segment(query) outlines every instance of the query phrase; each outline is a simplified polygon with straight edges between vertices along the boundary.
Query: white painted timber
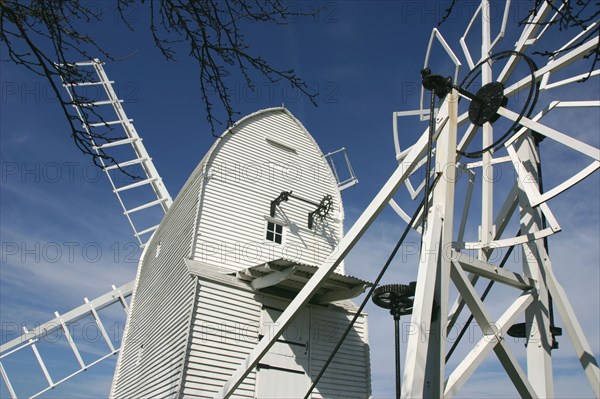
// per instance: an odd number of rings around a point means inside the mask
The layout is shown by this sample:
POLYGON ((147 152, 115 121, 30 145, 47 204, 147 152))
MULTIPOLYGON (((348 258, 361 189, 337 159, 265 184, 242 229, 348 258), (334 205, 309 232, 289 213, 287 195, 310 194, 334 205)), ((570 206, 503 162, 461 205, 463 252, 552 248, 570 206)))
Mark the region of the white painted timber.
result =
POLYGON ((201 205, 193 258, 199 261, 236 271, 278 258, 285 258, 308 264, 320 264, 339 242, 343 231, 343 211, 339 189, 323 154, 306 129, 286 109, 278 108, 258 112, 242 120, 222 136, 209 152, 207 163, 207 179, 200 194, 201 205), (282 191, 291 191, 295 195, 317 203, 326 195, 333 196, 333 210, 323 222, 316 221, 313 229, 308 229, 308 213, 315 210, 315 206, 293 198, 280 204, 274 217, 283 227, 283 240, 280 245, 266 240, 266 219, 269 215, 271 201, 275 200, 282 191))
MULTIPOLYGON (((369 398, 371 393, 369 353, 367 327, 367 317, 363 314, 358 319, 349 335, 312 393, 312 398, 369 398)), ((317 376, 353 316, 350 312, 345 314, 339 311, 321 307, 311 307, 310 373, 313 379, 317 376)))
POLYGON ((202 161, 185 185, 145 248, 138 269, 130 311, 130 315, 125 330, 121 352, 117 365, 111 391, 111 398, 140 398, 175 397, 181 384, 183 363, 187 347, 187 333, 194 302, 194 279, 188 271, 184 259, 190 255, 191 245, 194 234, 194 225, 197 209, 197 200, 202 178, 202 161), (161 250, 156 257, 158 245, 161 250))
MULTIPOLYGON (((252 286, 251 282, 237 278, 235 274, 254 266, 286 259, 293 268, 295 264, 320 264, 342 238, 343 210, 340 191, 322 152, 302 125, 283 107, 258 112, 243 119, 223 134, 212 147, 191 175, 146 246, 138 269, 130 311, 111 392, 111 398, 208 398, 216 395, 260 342, 261 316, 268 303, 276 302, 275 293, 262 293, 278 282, 259 280, 252 286), (308 229, 308 213, 315 210, 316 206, 294 198, 280 204, 274 217, 269 216, 271 203, 283 191, 292 191, 295 196, 317 203, 327 194, 333 198, 333 211, 323 220, 316 220, 312 229, 308 229), (266 241, 266 223, 274 221, 284 226, 282 244, 266 241)), ((349 397, 365 397, 370 395, 370 370, 366 328, 366 316, 362 316, 318 389, 324 392, 342 392, 349 397)), ((241 382, 234 393, 236 398, 257 398, 270 390, 257 384, 258 380, 281 375, 277 369, 262 366, 263 373, 254 369, 241 382)), ((333 306, 324 303, 315 314, 326 311, 328 316, 317 320, 307 318, 305 329, 308 338, 312 325, 319 325, 324 319, 349 321, 356 308, 346 300, 333 306)), ((335 342, 310 341, 306 346, 306 360, 314 352, 315 358, 302 369, 307 379, 316 375, 319 362, 324 362, 335 342)), ((332 278, 329 289, 346 289, 347 285, 332 278)), ((283 358, 294 367, 293 359, 283 358)), ((306 307, 309 314, 316 305, 306 307)))
MULTIPOLYGON (((181 394, 186 398, 213 398, 251 351, 260 339, 268 339, 277 323, 277 319, 286 306, 288 301, 269 295, 253 292, 249 286, 230 285, 212 280, 210 273, 201 273, 188 350, 185 361, 184 378, 181 394)), ((348 301, 335 306, 325 306, 309 305, 291 324, 255 369, 248 375, 234 393, 236 398, 271 398, 274 394, 278 398, 301 398, 307 391, 311 381, 319 372, 353 315, 356 308, 348 301)), ((366 315, 362 314, 319 384, 312 394, 312 398, 325 398, 342 396, 350 398, 364 398, 370 396, 370 366, 366 315)))
MULTIPOLYGON (((187 398, 212 398, 251 350, 254 345, 258 342, 261 304, 255 299, 255 295, 251 292, 241 290, 201 279, 199 283, 197 300, 190 338, 190 346, 187 354, 182 391, 183 396, 187 398)), ((255 373, 253 372, 245 379, 235 397, 246 398, 254 398, 254 391, 255 373)))

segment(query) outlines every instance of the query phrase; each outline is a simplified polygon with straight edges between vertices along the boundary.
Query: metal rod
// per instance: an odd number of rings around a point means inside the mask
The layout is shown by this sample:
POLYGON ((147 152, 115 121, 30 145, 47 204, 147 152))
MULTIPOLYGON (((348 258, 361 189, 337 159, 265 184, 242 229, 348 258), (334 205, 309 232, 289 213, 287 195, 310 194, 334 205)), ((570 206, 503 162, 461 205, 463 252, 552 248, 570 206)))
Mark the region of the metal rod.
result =
POLYGON ((312 205, 317 206, 320 204, 313 201, 303 198, 293 194, 290 191, 289 197, 292 198, 299 200, 312 205))
POLYGON ((448 87, 456 89, 460 94, 469 99, 473 101, 477 102, 481 104, 486 104, 486 101, 482 98, 473 93, 470 92, 455 84, 450 82, 448 87))
POLYGON ((400 399, 401 395, 401 371, 400 348, 401 343, 400 340, 400 317, 394 317, 395 331, 395 354, 396 376, 396 398, 400 399))
POLYGON ((435 94, 434 90, 431 91, 430 114, 429 133, 427 147, 427 161, 425 181, 424 205, 422 227, 422 231, 424 234, 427 222, 427 218, 429 205, 430 187, 431 163, 431 158, 433 136, 435 131, 435 117, 434 113, 435 107, 435 94))

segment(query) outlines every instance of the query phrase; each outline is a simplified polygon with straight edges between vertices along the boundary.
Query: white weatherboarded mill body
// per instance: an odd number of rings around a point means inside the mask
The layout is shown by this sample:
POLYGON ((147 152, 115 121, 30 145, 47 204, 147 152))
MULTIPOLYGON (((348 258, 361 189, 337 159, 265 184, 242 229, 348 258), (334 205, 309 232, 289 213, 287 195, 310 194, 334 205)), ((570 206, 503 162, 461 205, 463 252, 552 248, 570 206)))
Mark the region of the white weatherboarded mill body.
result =
MULTIPOLYGON (((250 115, 226 131, 212 147, 189 178, 145 249, 139 264, 129 317, 111 391, 113 398, 214 397, 261 339, 267 339, 281 312, 341 240, 343 232, 343 209, 339 188, 320 149, 301 123, 284 108, 272 108, 250 115), (327 195, 333 206, 323 219, 316 218, 309 229, 309 215, 327 195), (281 193, 290 191, 294 194, 287 200, 271 206, 281 193)), ((234 397, 261 398, 303 398, 357 308, 348 299, 358 295, 368 285, 364 281, 341 274, 332 274, 318 292, 235 392, 234 397)), ((366 316, 361 316, 312 395, 329 398, 364 398, 370 396, 370 369, 366 316)))

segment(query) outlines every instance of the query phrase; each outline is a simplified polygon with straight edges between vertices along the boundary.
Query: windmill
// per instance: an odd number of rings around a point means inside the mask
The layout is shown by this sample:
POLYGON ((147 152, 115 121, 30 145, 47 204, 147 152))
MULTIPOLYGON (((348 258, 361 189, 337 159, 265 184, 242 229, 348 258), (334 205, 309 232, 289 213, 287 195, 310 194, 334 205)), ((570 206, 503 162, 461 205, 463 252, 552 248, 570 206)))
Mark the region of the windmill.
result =
MULTIPOLYGON (((449 83, 432 68, 430 89, 435 89, 446 100, 433 112, 421 109, 407 114, 431 118, 430 126, 418 142, 401 151, 399 133, 395 134, 397 156, 400 166, 355 225, 339 243, 337 252, 328 257, 278 318, 276 326, 255 345, 244 362, 224 385, 219 395, 227 398, 246 384, 245 380, 278 343, 277 339, 300 314, 306 303, 313 298, 383 207, 390 203, 407 223, 423 234, 424 258, 420 263, 412 322, 439 331, 438 337, 443 336, 441 317, 448 316, 451 323, 466 306, 470 309, 480 326, 490 325, 491 319, 473 287, 475 278, 488 279, 511 287, 517 294, 499 321, 500 331, 485 331, 486 339, 475 346, 451 374, 446 374, 444 358, 448 355, 444 340, 417 333, 409 339, 404 375, 404 396, 451 396, 464 384, 483 358, 492 350, 496 352, 512 381, 523 396, 552 396, 550 357, 556 330, 549 319, 550 297, 562 320, 593 389, 599 386, 597 362, 563 291, 554 276, 542 240, 560 230, 547 202, 597 170, 599 161, 598 150, 543 123, 543 117, 552 110, 577 107, 598 107, 598 101, 577 102, 561 101, 549 102, 537 115, 515 100, 516 94, 540 84, 539 90, 551 93, 553 89, 572 84, 589 74, 585 71, 555 80, 554 76, 583 59, 597 44, 597 37, 588 38, 575 49, 556 54, 547 64, 521 76, 511 85, 503 79, 513 76, 520 70, 512 66, 527 64, 524 54, 546 31, 537 23, 556 17, 556 11, 544 3, 524 31, 512 53, 498 55, 497 46, 504 33, 505 17, 500 37, 492 41, 490 31, 489 2, 483 1, 476 13, 482 20, 482 54, 474 61, 465 40, 461 42, 469 69, 481 77, 483 87, 492 83, 500 83, 504 86, 501 92, 491 84, 483 93, 459 82, 460 61, 438 30, 434 30, 431 41, 438 40, 456 65, 456 73, 449 83), (459 169, 442 167, 456 164, 461 161, 459 170, 468 177, 502 163, 513 165, 518 178, 497 213, 492 200, 498 193, 491 181, 481 185, 481 234, 476 239, 467 239, 467 212, 455 216, 464 206, 455 203, 456 186, 452 174, 459 169), (561 144, 591 159, 590 164, 556 186, 542 192, 536 184, 536 153, 535 138, 541 136, 561 144), (506 332, 523 313, 526 320, 525 331, 530 343, 535 339, 543 345, 527 345, 528 368, 528 377, 505 344, 506 332), (507 271, 490 260, 490 249, 514 247, 531 254, 522 270, 507 271), (419 193, 427 193, 427 212, 418 212, 413 219, 392 197, 403 183, 415 199, 419 193), (430 164, 427 155, 439 166, 425 172, 428 180, 415 188, 408 179, 420 167, 430 164), (469 118, 468 110, 458 111, 483 97, 488 104, 498 97, 498 104, 473 109, 474 121, 469 118), (506 234, 511 217, 519 207, 517 236, 506 234), (454 307, 449 306, 450 279, 461 296, 454 307), (478 149, 468 146, 482 129, 485 143, 478 149), (465 153, 472 155, 492 145, 494 152, 483 150, 481 160, 465 161, 465 153), (448 249, 450 256, 440 257, 439 242, 448 249), (476 258, 460 256, 470 250, 478 251, 476 258), (452 219, 457 220, 459 234, 454 236, 452 219), (487 66, 504 67, 497 74, 487 66), (497 142, 506 130, 510 131, 510 135, 497 142), (510 129, 499 127, 508 120, 510 129), (510 125, 518 119, 516 132, 510 125), (457 104, 458 95, 465 97, 457 104), (420 338, 424 335, 428 337, 423 343, 420 338), (434 292, 425 288, 435 286, 434 292)), ((467 193, 478 193, 477 189, 470 179, 467 193)), ((563 45, 566 50, 586 33, 563 45)), ((283 191, 270 201, 284 201, 283 191)), ((138 348, 139 357, 145 357, 145 348, 138 348)), ((256 279, 249 270, 248 281, 256 279)), ((475 16, 465 34, 474 26, 475 16)), ((162 242, 155 254, 163 251, 162 242)), ((407 113, 395 113, 395 118, 407 113)), ((277 229, 270 231, 275 238, 277 229)))
MULTIPOLYGON (((315 272, 320 261, 333 249, 342 236, 344 214, 340 191, 357 183, 344 148, 325 156, 300 122, 285 108, 266 109, 241 119, 217 140, 184 186, 174 203, 123 106, 99 59, 72 64, 81 80, 63 82, 120 206, 144 252, 136 280, 119 287, 72 310, 2 345, 2 358, 31 349, 48 385, 30 396, 37 397, 120 352, 111 397, 172 395, 201 396, 213 394, 255 343, 268 337, 280 311, 315 272), (41 340, 57 331, 65 336, 78 368, 65 377, 55 378, 38 346, 41 340), (106 352, 92 362, 86 361, 69 326, 91 315, 106 344, 106 352), (129 316, 121 349, 113 342, 99 312, 119 303, 129 316), (87 91, 91 87, 100 87, 93 99, 87 91)), ((369 283, 345 274, 342 266, 301 315, 242 389, 250 396, 296 397, 306 390, 341 326, 347 324, 354 307, 348 300, 362 293, 369 283)), ((361 326, 355 327, 355 341, 344 346, 349 358, 339 360, 339 371, 330 373, 320 387, 322 396, 343 390, 361 397, 370 394, 366 317, 362 316, 361 326), (353 374, 353 383, 347 381, 347 374, 353 374)), ((2 365, 0 370, 11 397, 19 395, 2 365)))

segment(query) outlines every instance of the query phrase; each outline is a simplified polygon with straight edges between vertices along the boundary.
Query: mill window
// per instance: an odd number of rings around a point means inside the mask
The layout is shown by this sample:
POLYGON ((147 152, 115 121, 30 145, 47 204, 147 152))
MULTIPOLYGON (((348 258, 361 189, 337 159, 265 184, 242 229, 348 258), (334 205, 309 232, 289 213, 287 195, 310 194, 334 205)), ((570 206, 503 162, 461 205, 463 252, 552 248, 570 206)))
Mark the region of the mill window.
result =
POLYGON ((283 231, 283 226, 273 222, 269 221, 267 223, 266 236, 266 240, 280 244, 282 243, 283 231))

